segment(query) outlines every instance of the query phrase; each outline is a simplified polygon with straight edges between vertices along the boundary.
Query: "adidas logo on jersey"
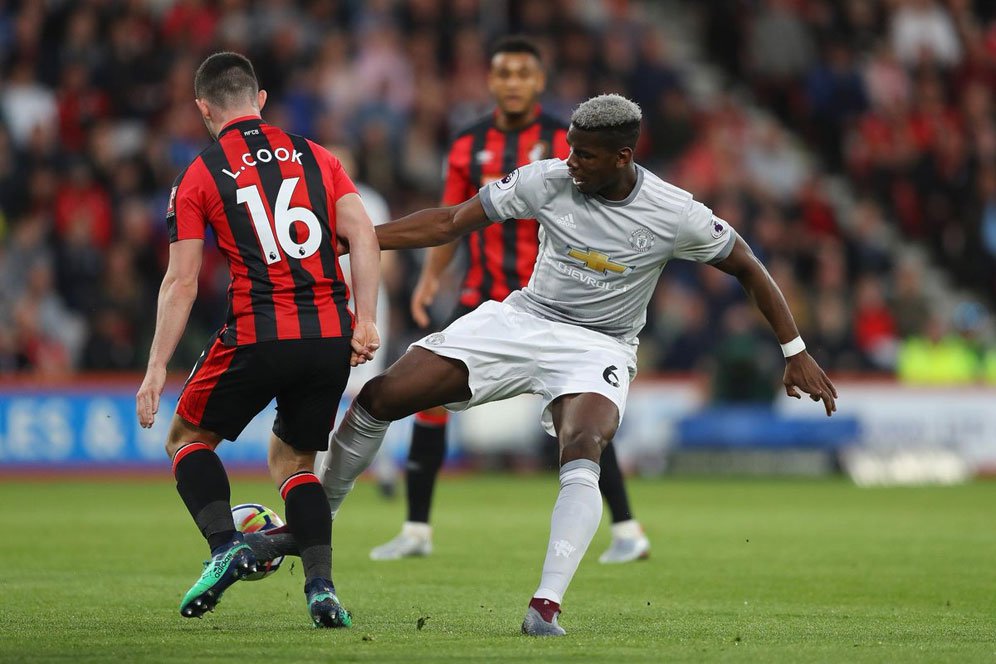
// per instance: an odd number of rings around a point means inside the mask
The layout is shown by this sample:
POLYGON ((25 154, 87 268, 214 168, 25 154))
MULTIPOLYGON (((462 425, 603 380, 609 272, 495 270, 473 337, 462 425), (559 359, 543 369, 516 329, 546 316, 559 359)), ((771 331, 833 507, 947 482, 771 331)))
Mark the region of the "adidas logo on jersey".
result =
POLYGON ((576 229, 576 224, 572 213, 569 213, 566 215, 558 218, 554 221, 559 225, 563 226, 566 228, 572 229, 576 229))

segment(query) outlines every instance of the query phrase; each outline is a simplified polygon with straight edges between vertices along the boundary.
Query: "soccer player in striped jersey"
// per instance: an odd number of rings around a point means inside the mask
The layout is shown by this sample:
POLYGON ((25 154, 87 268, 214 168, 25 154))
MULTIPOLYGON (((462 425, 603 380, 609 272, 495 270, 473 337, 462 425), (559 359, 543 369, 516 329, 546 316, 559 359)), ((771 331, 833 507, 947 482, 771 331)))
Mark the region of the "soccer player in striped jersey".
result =
POLYGON ((231 271, 226 322, 211 338, 183 388, 166 442, 179 494, 211 549, 211 558, 180 604, 180 615, 196 618, 213 609, 229 586, 254 571, 256 559, 232 521, 229 480, 215 449, 223 439, 235 440, 252 418, 275 398, 278 410, 269 447, 269 469, 285 503, 285 514, 303 560, 307 607, 316 627, 347 627, 352 620, 336 596, 331 573, 331 511, 314 470, 316 452, 324 450, 351 367, 371 359, 379 346, 375 317, 379 271, 379 250, 372 226, 354 186, 336 158, 315 143, 265 123, 259 115, 266 101, 249 60, 236 53, 215 53, 201 64, 195 76, 195 102, 214 141, 179 175, 170 194, 167 217, 170 245, 169 262, 160 292, 156 326, 147 372, 136 397, 136 412, 143 428, 153 426, 166 376, 166 365, 183 333, 196 293, 205 237, 209 227, 231 271), (338 262, 337 241, 350 245, 356 314, 347 309, 349 294, 338 262))
MULTIPOLYGON (((541 110, 538 100, 546 84, 538 47, 525 37, 506 37, 492 48, 488 85, 497 105, 494 111, 459 133, 453 141, 448 156, 442 205, 457 205, 474 197, 482 186, 501 178, 517 167, 548 158, 566 158, 569 151, 566 139, 567 125, 541 110)), ((468 267, 463 279, 457 308, 450 317, 451 322, 490 300, 501 301, 530 282, 539 246, 537 220, 525 217, 490 226, 443 246, 430 248, 411 300, 412 317, 423 329, 431 324, 426 308, 433 301, 439 288, 440 276, 451 263, 460 244, 466 249, 468 267)), ((398 536, 371 551, 372 560, 385 560, 428 555, 432 549, 432 533, 429 521, 434 485, 446 455, 447 411, 441 407, 416 413, 406 472, 407 517, 398 536)), ((650 542, 633 516, 613 445, 609 443, 602 456, 599 486, 612 516, 612 543, 599 560, 605 563, 621 563, 644 558, 649 554, 650 542)))
POLYGON ((649 302, 665 264, 676 258, 712 265, 737 279, 778 338, 786 359, 783 381, 787 395, 821 401, 828 417, 836 410, 837 391, 808 352, 780 289, 738 233, 687 192, 664 181, 632 161, 643 114, 635 103, 618 95, 600 95, 581 104, 573 113, 567 139, 572 149, 567 159, 545 159, 516 169, 480 189, 477 196, 460 205, 422 210, 375 229, 382 250, 442 245, 465 234, 521 217, 535 217, 543 227, 536 266, 529 284, 502 302, 490 301, 420 341, 384 373, 366 383, 332 436, 327 462, 319 471, 333 515, 380 445, 390 422, 439 404, 456 411, 526 393, 538 394, 543 400, 541 423, 560 443, 560 488, 551 516, 549 536, 539 582, 527 606, 521 630, 529 636, 564 636, 558 618, 563 599, 599 524, 603 505, 598 490, 601 454, 623 420, 629 386, 636 373, 636 349, 649 302))

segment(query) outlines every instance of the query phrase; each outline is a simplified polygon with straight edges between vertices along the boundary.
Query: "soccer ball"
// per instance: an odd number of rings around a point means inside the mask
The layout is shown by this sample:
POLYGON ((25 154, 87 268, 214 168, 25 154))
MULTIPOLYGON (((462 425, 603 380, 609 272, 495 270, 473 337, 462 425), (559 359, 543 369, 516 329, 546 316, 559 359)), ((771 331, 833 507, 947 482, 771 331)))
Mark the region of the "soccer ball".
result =
MULTIPOLYGON (((252 533, 282 527, 284 523, 276 512, 260 504, 240 504, 232 508, 233 519, 237 530, 243 533, 252 533)), ((276 572, 283 561, 283 555, 272 560, 266 561, 257 561, 257 571, 244 579, 246 580, 260 580, 276 572)))

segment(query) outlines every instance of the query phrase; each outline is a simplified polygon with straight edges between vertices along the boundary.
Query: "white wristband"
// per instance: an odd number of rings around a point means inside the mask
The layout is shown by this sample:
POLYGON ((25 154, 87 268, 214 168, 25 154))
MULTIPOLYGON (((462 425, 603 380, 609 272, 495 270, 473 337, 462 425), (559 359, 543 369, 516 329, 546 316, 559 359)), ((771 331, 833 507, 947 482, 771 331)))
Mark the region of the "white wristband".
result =
POLYGON ((781 345, 784 357, 788 358, 797 354, 806 349, 806 346, 800 335, 788 342, 781 345))

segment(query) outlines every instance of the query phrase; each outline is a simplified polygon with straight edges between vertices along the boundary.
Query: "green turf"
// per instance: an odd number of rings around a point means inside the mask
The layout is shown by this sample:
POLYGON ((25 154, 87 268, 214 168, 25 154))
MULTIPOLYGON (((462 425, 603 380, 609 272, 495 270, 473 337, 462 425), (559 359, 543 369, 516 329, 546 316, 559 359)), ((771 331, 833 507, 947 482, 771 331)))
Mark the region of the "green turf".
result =
MULTIPOLYGON (((599 566, 597 556, 608 543, 608 527, 601 528, 564 602, 566 639, 535 640, 517 633, 525 606, 537 582, 556 485, 555 476, 527 478, 479 477, 445 479, 437 491, 434 556, 426 559, 373 563, 366 552, 395 534, 402 516, 401 503, 381 501, 371 485, 360 485, 347 502, 336 526, 335 566, 338 592, 355 617, 353 629, 333 632, 312 630, 305 611, 300 570, 287 566, 270 579, 233 586, 216 612, 201 620, 183 620, 176 611, 179 598, 198 574, 206 550, 169 481, 122 481, 0 484, 0 501, 8 518, 0 538, 0 659, 7 661, 227 661, 500 662, 823 661, 855 662, 996 661, 996 483, 947 488, 860 490, 844 482, 673 480, 632 482, 633 502, 653 541, 651 560, 627 566, 599 566)), ((275 490, 264 482, 235 481, 232 498, 281 507, 275 490)))

